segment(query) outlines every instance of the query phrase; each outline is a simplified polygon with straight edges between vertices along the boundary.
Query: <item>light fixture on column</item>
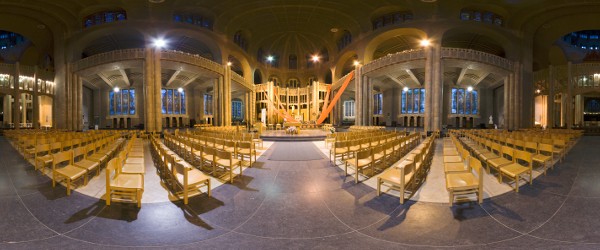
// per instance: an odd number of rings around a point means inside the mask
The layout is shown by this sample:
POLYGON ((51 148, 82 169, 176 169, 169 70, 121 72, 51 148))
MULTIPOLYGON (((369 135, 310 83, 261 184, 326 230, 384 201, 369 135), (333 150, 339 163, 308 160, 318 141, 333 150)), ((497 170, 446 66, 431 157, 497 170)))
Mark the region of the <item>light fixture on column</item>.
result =
POLYGON ((356 60, 353 62, 354 67, 355 66, 361 65, 360 64, 360 62, 356 60))
POLYGON ((157 48, 164 48, 166 45, 166 40, 165 40, 162 38, 158 38, 153 41, 153 46, 157 48))
POLYGON ((113 91, 116 93, 120 91, 119 87, 114 87, 113 91))
POLYGON ((232 64, 232 62, 227 62, 227 66, 231 66, 232 64))
POLYGON ((403 90, 403 92, 406 92, 410 89, 408 87, 404 87, 403 90))
POLYGON ((536 91, 534 91, 538 94, 542 92, 541 91, 540 89, 536 89, 536 91))
POLYGON ((315 63, 319 62, 320 58, 319 55, 313 55, 312 58, 311 58, 314 63, 315 63))
POLYGON ((180 87, 176 90, 178 90, 178 92, 182 93, 183 92, 183 88, 181 87, 180 87))
POLYGON ((423 47, 428 47, 430 45, 430 41, 426 39, 424 39, 420 41, 420 45, 423 47))
POLYGON ((467 87, 467 91, 469 92, 473 91, 473 87, 472 86, 468 86, 470 87, 467 87))

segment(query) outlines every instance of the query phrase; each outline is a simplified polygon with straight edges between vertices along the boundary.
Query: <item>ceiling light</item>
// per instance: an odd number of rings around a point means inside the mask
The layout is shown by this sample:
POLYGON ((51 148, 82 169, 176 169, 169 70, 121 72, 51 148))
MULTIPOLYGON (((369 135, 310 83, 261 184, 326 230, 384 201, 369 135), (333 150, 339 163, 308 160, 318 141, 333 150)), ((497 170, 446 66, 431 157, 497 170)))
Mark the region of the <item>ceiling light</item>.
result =
POLYGON ((403 90, 403 92, 406 92, 410 89, 408 87, 404 87, 403 90))
POLYGON ((420 41, 420 44, 422 47, 426 47, 430 45, 430 41, 426 39, 424 39, 420 41))
POLYGON ((113 91, 116 93, 118 93, 120 91, 119 87, 114 87, 113 91))
POLYGON ((339 31, 338 28, 331 28, 330 31, 334 33, 338 32, 339 31))
POLYGON ((473 87, 471 86, 470 85, 467 89, 468 93, 469 92, 473 91, 473 87))
POLYGON ((274 57, 272 56, 267 56, 267 61, 269 62, 273 62, 274 61, 274 57))
POLYGON ((160 38, 154 40, 153 45, 158 48, 162 48, 166 46, 166 41, 164 39, 160 38))
POLYGON ((313 55, 312 57, 312 61, 316 63, 316 62, 320 61, 318 60, 320 59, 318 55, 313 55))
POLYGON ((227 62, 227 66, 231 66, 232 64, 232 62, 227 62))
POLYGON ((353 64, 354 66, 358 66, 360 64, 359 61, 355 60, 353 64))
POLYGON ((542 90, 538 89, 537 88, 536 93, 540 94, 538 93, 541 93, 541 91, 542 90))
POLYGON ((162 3, 166 0, 149 0, 150 3, 162 3))
POLYGON ((183 88, 181 87, 180 87, 176 90, 178 90, 178 92, 182 93, 183 92, 183 88))

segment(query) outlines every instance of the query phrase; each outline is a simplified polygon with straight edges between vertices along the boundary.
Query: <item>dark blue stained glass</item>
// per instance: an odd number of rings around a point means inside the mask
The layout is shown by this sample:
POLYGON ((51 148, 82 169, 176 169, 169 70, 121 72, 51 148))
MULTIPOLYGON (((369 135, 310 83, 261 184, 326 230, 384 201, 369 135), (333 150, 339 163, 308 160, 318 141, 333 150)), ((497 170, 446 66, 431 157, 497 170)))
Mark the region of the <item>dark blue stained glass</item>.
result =
POLYGON ((412 102, 413 104, 412 92, 410 89, 407 93, 407 112, 408 114, 412 114, 413 109, 412 108, 412 102))
POLYGON ((413 113, 419 113, 420 103, 419 101, 420 97, 420 90, 418 89, 413 89, 413 113))
POLYGON ((472 106, 473 104, 472 110, 474 111, 471 113, 475 115, 478 114, 478 94, 476 90, 472 91, 472 106))
POLYGON ((406 92, 404 91, 402 92, 401 107, 401 113, 404 114, 406 113, 406 92))
POLYGON ((173 16, 173 20, 176 22, 182 22, 182 18, 181 15, 177 14, 174 14, 173 16))
POLYGON ((126 14, 122 12, 120 13, 118 13, 117 16, 117 20, 120 21, 126 20, 126 14))
POLYGON ((453 88, 452 87, 451 94, 451 112, 452 114, 456 114, 457 112, 457 89, 453 88))
POLYGON ((109 92, 109 115, 113 115, 115 114, 114 107, 114 92, 110 91, 112 92, 109 92))
POLYGON ((115 111, 116 115, 121 115, 122 113, 122 107, 121 96, 121 92, 117 92, 116 94, 115 92, 115 96, 116 104, 115 111))
POLYGON ((94 16, 95 22, 95 24, 98 25, 103 23, 104 21, 104 16, 101 14, 97 14, 94 16))
POLYGON ((191 24, 193 24, 194 23, 193 16, 186 16, 185 18, 185 22, 191 24))
POLYGON ((86 28, 92 26, 94 23, 91 18, 90 18, 86 19, 86 20, 84 24, 86 28))
POLYGON ((173 114, 173 91, 172 89, 168 89, 167 92, 167 114, 173 114))
POLYGON ((135 115, 136 108, 135 101, 135 89, 130 89, 129 93, 130 95, 129 102, 130 100, 129 110, 129 114, 131 115, 135 115))
POLYGON ((421 92, 420 109, 420 113, 425 113, 425 90, 423 87, 420 92, 421 92))
POLYGON ((162 89, 161 91, 162 103, 162 114, 166 114, 167 112, 167 93, 166 89, 162 89))
POLYGON ((127 115, 129 111, 129 91, 128 89, 124 89, 123 91, 122 89, 122 113, 123 115, 127 115))
POLYGON ((185 92, 181 92, 181 114, 186 114, 186 105, 185 92))
POLYGON ((464 95, 464 89, 458 89, 457 96, 457 100, 458 114, 464 114, 464 102, 465 104, 464 95))
POLYGON ((469 115, 470 113, 471 115, 471 96, 470 92, 467 91, 465 97, 465 114, 469 115))
POLYGON ((113 22, 115 19, 115 13, 113 12, 106 12, 105 15, 105 21, 106 23, 113 22))
POLYGON ((180 96, 180 92, 176 91, 174 91, 174 104, 173 113, 176 114, 180 114, 180 102, 181 104, 180 96))

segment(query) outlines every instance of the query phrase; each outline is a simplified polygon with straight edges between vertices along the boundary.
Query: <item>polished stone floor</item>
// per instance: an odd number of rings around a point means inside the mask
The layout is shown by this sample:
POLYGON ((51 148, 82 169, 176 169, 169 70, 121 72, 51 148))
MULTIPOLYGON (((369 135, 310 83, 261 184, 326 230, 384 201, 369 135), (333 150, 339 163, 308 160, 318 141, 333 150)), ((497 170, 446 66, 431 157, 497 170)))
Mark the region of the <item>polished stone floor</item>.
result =
POLYGON ((270 154, 293 153, 294 147, 314 147, 314 145, 289 142, 275 142, 259 159, 255 167, 245 170, 243 177, 230 184, 221 185, 213 190, 213 197, 209 198, 203 195, 192 198, 188 206, 178 201, 145 203, 140 210, 133 204, 115 203, 107 208, 102 200, 75 192, 68 198, 63 187, 52 188, 50 179, 38 172, 13 149, 4 137, 0 137, 0 249, 120 249, 124 248, 221 249, 387 249, 410 248, 444 248, 451 247, 473 249, 491 248, 600 249, 600 155, 600 137, 583 137, 563 162, 557 164, 554 170, 535 179, 534 185, 523 185, 519 193, 510 192, 484 200, 484 204, 466 203, 450 207, 446 204, 414 201, 400 205, 396 196, 388 195, 376 196, 376 190, 365 184, 354 184, 353 177, 345 177, 342 170, 331 165, 326 156, 308 161, 281 161, 282 157, 270 154), (276 147, 285 147, 291 150, 281 150, 276 147))

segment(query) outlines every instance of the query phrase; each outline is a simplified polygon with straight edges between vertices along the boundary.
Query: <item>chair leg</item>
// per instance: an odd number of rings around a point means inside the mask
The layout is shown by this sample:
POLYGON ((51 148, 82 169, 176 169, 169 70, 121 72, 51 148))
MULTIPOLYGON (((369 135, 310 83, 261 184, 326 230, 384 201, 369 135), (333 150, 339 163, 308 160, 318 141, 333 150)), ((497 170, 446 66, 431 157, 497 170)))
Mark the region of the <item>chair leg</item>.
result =
POLYGON ((186 204, 187 206, 188 202, 188 188, 186 187, 182 188, 184 189, 184 204, 186 204))
POLYGON ((137 200, 137 207, 139 208, 141 207, 142 193, 141 189, 137 189, 136 195, 137 197, 136 196, 137 200))
POLYGON ((109 206, 110 206, 111 202, 111 191, 109 190, 107 190, 107 192, 105 196, 107 197, 105 197, 106 201, 106 205, 109 206))
POLYGON ((70 196, 71 182, 70 178, 66 178, 67 180, 67 196, 70 196))
POLYGON ((453 195, 453 191, 451 190, 449 190, 449 206, 452 207, 454 198, 453 195))
POLYGON ((378 177, 377 180, 377 196, 380 196, 381 184, 381 178, 378 177))
POLYGON ((207 188, 207 193, 208 197, 211 197, 211 186, 210 177, 207 181, 207 186, 208 190, 207 188))

